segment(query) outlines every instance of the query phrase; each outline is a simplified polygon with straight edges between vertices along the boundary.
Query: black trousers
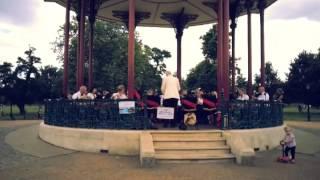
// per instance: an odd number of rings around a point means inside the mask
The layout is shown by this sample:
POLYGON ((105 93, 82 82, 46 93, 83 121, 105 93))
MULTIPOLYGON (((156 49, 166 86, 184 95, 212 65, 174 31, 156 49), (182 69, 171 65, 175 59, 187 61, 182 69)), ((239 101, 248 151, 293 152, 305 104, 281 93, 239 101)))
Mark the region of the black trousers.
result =
POLYGON ((296 147, 295 146, 293 147, 286 147, 285 150, 285 156, 288 157, 289 155, 289 151, 293 160, 295 159, 295 155, 296 147))
POLYGON ((174 117, 175 118, 171 121, 171 125, 174 126, 176 125, 177 121, 177 111, 178 99, 174 98, 169 98, 171 99, 164 99, 163 102, 163 106, 166 107, 170 107, 175 108, 174 117))

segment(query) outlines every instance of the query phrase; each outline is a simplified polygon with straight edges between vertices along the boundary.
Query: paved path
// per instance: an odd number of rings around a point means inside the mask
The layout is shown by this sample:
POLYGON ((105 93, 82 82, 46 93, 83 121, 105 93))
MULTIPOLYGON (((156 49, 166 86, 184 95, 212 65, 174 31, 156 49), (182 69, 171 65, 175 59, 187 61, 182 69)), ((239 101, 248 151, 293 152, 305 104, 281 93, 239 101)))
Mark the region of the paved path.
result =
MULTIPOLYGON (((232 163, 190 164, 160 164, 151 169, 140 169, 138 157, 124 157, 110 156, 106 154, 100 154, 76 152, 70 153, 62 153, 54 156, 42 157, 37 157, 26 154, 29 151, 21 152, 19 148, 13 148, 8 144, 4 142, 6 137, 15 136, 12 140, 14 139, 18 140, 18 134, 23 135, 27 130, 32 131, 35 126, 17 125, 13 127, 0 128, 0 159, 1 164, 0 169, 0 179, 30 179, 34 180, 41 179, 115 179, 123 180, 128 179, 138 180, 149 179, 177 179, 182 180, 186 179, 209 180, 215 179, 228 180, 237 179, 242 180, 267 180, 271 179, 278 180, 294 180, 298 179, 305 180, 318 180, 320 176, 319 166, 320 162, 319 152, 313 152, 309 154, 303 153, 299 153, 297 157, 297 164, 283 164, 277 163, 273 160, 280 154, 279 150, 275 150, 257 153, 256 163, 254 167, 240 166, 232 163)), ((305 129, 296 129, 297 137, 301 142, 306 141, 311 137, 316 138, 320 138, 315 132, 310 132, 306 127, 305 129)), ((62 152, 65 150, 46 144, 46 148, 54 148, 58 152, 62 152)), ((320 133, 320 128, 314 130, 320 133)), ((0 127, 2 122, 0 120, 0 127)))
POLYGON ((5 142, 15 149, 17 151, 19 151, 36 157, 43 158, 56 156, 61 155, 69 154, 75 152, 73 151, 53 146, 43 141, 39 138, 38 133, 39 126, 38 124, 30 126, 21 128, 8 134, 5 138, 5 142))

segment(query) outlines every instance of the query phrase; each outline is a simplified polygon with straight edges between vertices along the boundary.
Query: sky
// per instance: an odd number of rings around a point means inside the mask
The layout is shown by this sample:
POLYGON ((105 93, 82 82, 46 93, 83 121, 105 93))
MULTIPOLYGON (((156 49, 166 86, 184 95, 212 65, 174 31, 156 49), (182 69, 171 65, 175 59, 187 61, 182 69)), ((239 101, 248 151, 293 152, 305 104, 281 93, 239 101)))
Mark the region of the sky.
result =
MULTIPOLYGON (((63 24, 65 19, 65 9, 59 5, 38 0, 0 0, 0 64, 4 61, 15 63, 18 56, 24 56, 24 51, 31 45, 37 49, 36 55, 41 57, 43 65, 53 65, 57 66, 61 65, 56 59, 56 54, 52 51, 53 46, 51 43, 55 40, 59 26, 63 24)), ((320 46, 320 13, 317 12, 320 7, 320 0, 279 0, 268 8, 265 13, 265 43, 266 61, 270 61, 278 72, 281 79, 285 80, 285 73, 288 73, 290 64, 298 54, 304 50, 311 52, 316 52, 320 46)), ((204 35, 212 26, 212 24, 194 27, 191 27, 185 30, 182 42, 182 76, 185 77, 194 66, 204 59, 202 53, 200 36, 204 35)), ((174 30, 169 28, 154 28, 138 27, 137 31, 143 43, 152 47, 156 47, 170 51, 173 57, 166 60, 167 68, 172 71, 176 71, 176 43, 174 30)), ((247 16, 242 16, 237 21, 238 25, 236 31, 236 57, 242 58, 237 64, 241 69, 242 74, 246 77, 247 73, 247 16)), ((253 74, 259 73, 260 61, 260 35, 259 16, 254 14, 252 18, 253 68, 253 74)))

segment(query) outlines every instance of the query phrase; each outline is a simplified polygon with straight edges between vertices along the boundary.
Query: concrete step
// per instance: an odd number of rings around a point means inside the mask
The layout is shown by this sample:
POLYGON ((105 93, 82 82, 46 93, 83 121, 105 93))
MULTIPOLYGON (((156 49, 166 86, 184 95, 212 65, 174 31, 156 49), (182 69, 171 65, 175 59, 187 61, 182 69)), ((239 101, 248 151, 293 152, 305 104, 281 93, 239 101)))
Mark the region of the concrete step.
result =
POLYGON ((179 152, 175 153, 170 153, 156 152, 155 154, 155 158, 158 160, 217 160, 230 159, 234 160, 235 158, 235 156, 229 153, 230 154, 220 153, 212 153, 214 152, 208 153, 183 153, 179 152))
POLYGON ((205 138, 218 138, 222 137, 222 133, 218 131, 216 132, 192 132, 184 131, 179 133, 175 132, 154 132, 150 134, 155 138, 164 138, 162 137, 171 138, 178 138, 176 139, 183 138, 200 138, 198 139, 205 138))
POLYGON ((153 141, 156 142, 205 142, 220 141, 224 141, 226 140, 222 137, 221 136, 219 137, 205 135, 199 136, 193 136, 185 135, 187 136, 181 135, 152 135, 153 137, 153 141))
POLYGON ((219 141, 199 142, 178 142, 162 141, 154 142, 154 149, 156 150, 169 149, 173 150, 177 150, 182 149, 180 150, 189 149, 205 149, 224 148, 228 148, 230 147, 226 146, 226 142, 223 140, 219 141))
POLYGON ((177 150, 173 149, 161 149, 155 150, 155 153, 158 154, 163 154, 172 155, 170 154, 179 155, 188 155, 192 154, 195 155, 202 154, 219 155, 226 154, 230 154, 230 148, 226 147, 221 147, 223 148, 207 149, 183 149, 177 150))

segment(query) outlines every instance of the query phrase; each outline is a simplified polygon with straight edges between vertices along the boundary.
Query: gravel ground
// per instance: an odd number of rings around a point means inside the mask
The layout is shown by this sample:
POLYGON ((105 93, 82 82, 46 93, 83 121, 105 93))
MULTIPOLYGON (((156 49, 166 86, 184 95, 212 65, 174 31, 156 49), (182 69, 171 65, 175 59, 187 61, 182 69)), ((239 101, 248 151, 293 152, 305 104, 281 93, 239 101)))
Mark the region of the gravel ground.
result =
MULTIPOLYGON (((38 158, 25 154, 17 152, 8 145, 4 143, 4 136, 19 127, 9 128, 0 128, 0 180, 15 179, 26 179, 30 180, 45 179, 108 179, 117 179, 121 180, 130 179, 136 180, 151 179, 182 179, 211 180, 215 179, 222 180, 231 180, 235 179, 244 180, 288 180, 294 180, 298 179, 305 180, 318 180, 320 176, 320 152, 313 155, 301 154, 300 152, 297 156, 297 164, 281 164, 275 162, 276 157, 280 155, 279 149, 266 152, 261 152, 257 153, 256 162, 254 166, 241 166, 230 163, 191 164, 158 164, 155 168, 146 169, 140 168, 138 157, 126 157, 110 156, 106 154, 100 154, 76 152, 75 153, 46 158, 38 158)), ((318 130, 312 129, 315 133, 318 130)), ((308 130, 305 126, 303 130, 308 130)))
POLYGON ((9 133, 17 129, 17 127, 3 128, 1 126, 0 131, 0 170, 10 167, 14 167, 20 164, 21 163, 27 162, 31 162, 35 160, 39 159, 39 158, 31 156, 27 154, 22 153, 14 150, 11 146, 5 143, 5 136, 9 133))

